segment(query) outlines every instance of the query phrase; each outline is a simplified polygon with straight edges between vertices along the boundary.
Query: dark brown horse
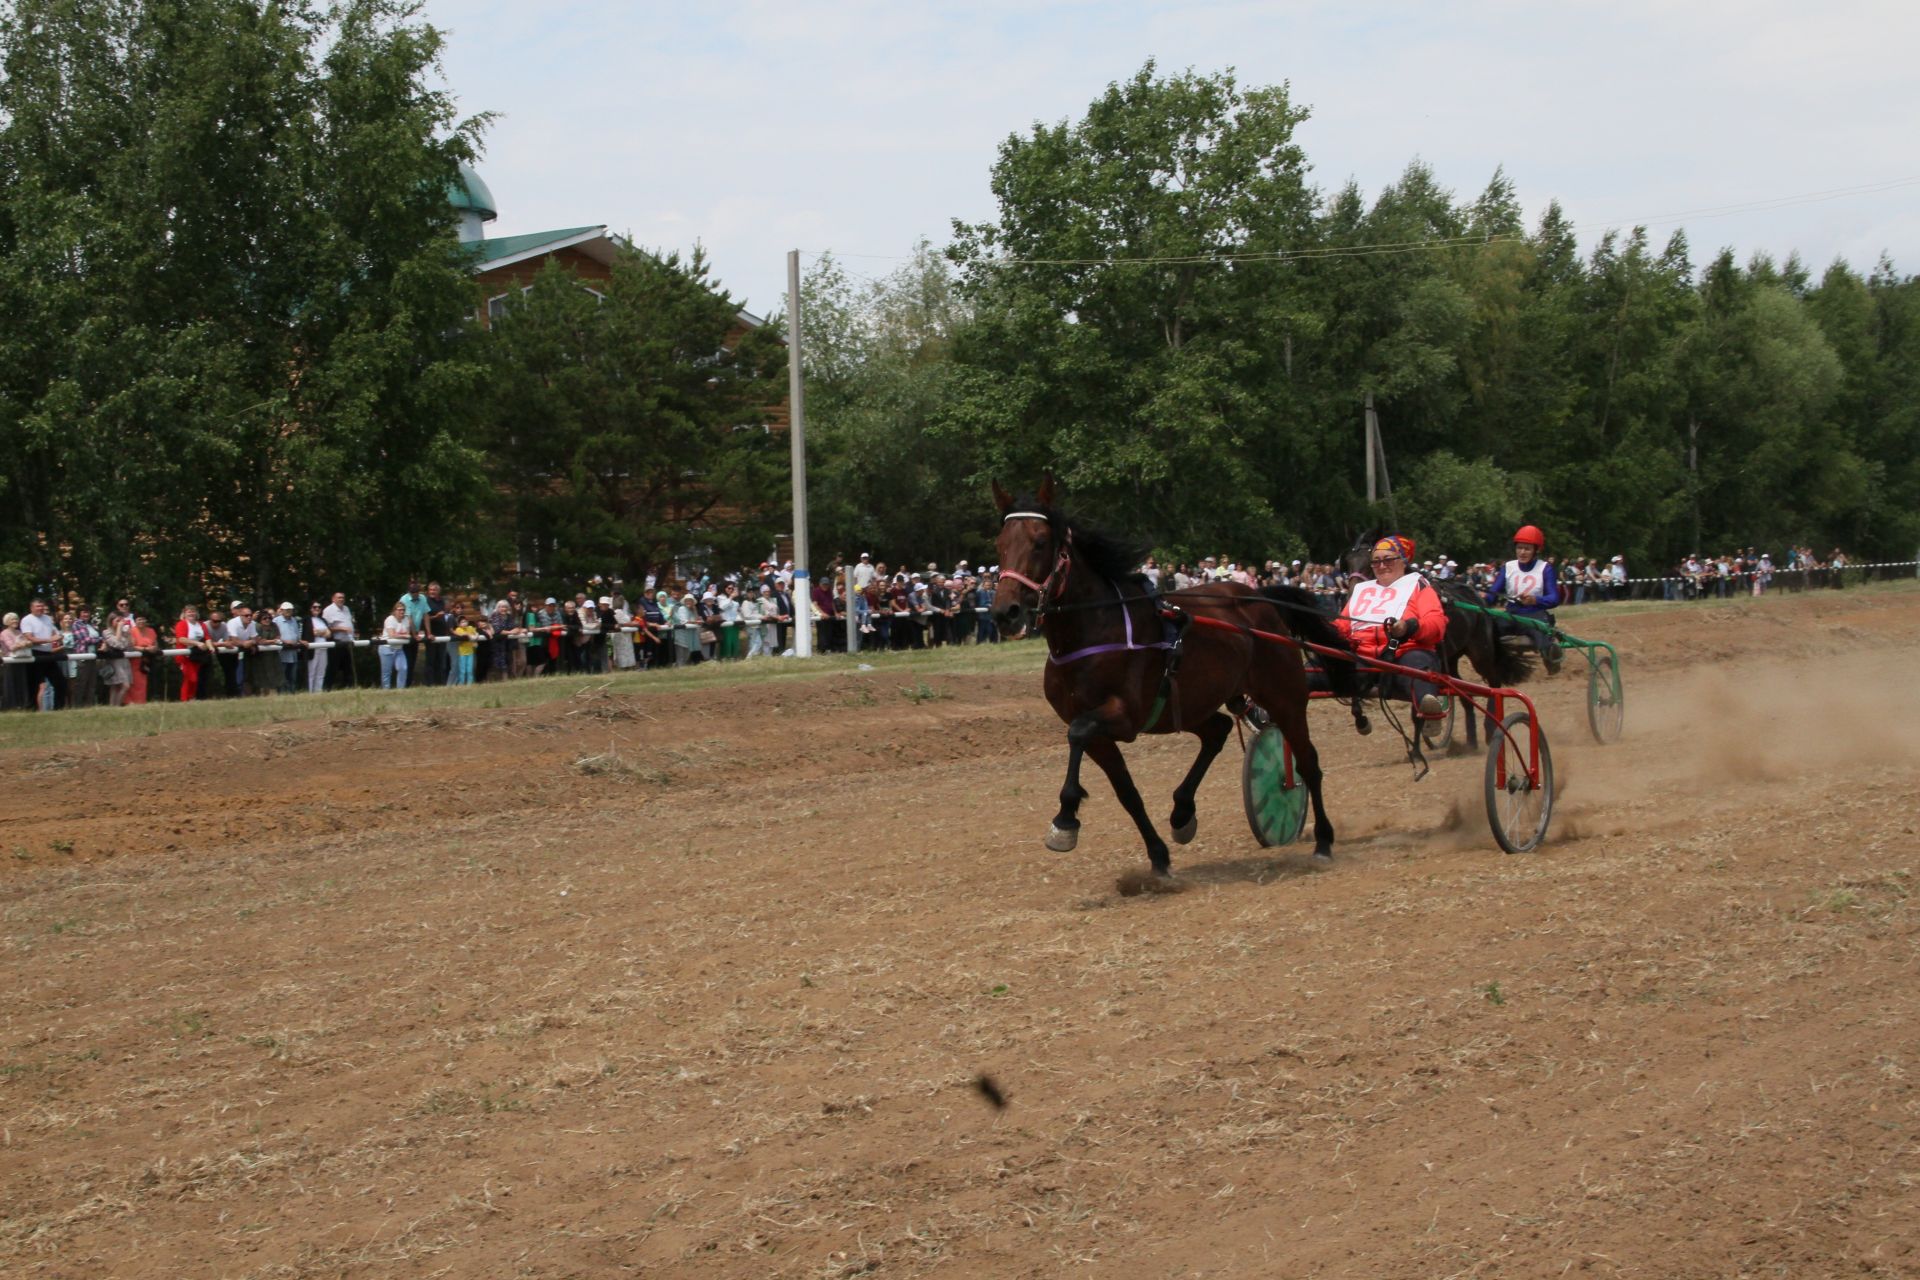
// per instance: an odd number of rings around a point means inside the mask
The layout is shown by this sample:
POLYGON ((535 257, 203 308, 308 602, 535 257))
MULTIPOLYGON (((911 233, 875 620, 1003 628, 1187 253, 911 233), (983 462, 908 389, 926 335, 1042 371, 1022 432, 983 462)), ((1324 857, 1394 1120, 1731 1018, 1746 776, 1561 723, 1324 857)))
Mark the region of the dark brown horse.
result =
MULTIPOLYGON (((1170 826, 1175 843, 1188 843, 1197 831, 1194 795, 1232 730, 1233 718, 1222 707, 1256 705, 1285 736, 1312 803, 1316 859, 1330 860, 1334 834, 1322 801, 1322 773, 1308 729, 1308 693, 1299 650, 1212 627, 1181 628, 1163 618, 1159 604, 1242 628, 1289 634, 1345 650, 1346 645, 1303 592, 1278 587, 1261 592, 1230 583, 1156 597, 1137 573, 1137 550, 1069 518, 1055 506, 1050 474, 1033 496, 1015 500, 996 483, 992 489, 1003 519, 997 544, 1000 575, 991 614, 1004 633, 1017 634, 1030 625, 1044 635, 1049 650, 1044 695, 1068 727, 1069 761, 1058 812, 1045 843, 1063 853, 1078 842, 1078 809, 1087 794, 1079 780, 1083 754, 1100 766, 1144 840, 1154 873, 1170 876, 1170 856, 1126 767, 1120 747, 1144 733, 1192 732, 1200 739, 1199 753, 1174 795, 1170 826)), ((1328 663, 1337 692, 1353 695, 1354 667, 1345 661, 1328 663)))

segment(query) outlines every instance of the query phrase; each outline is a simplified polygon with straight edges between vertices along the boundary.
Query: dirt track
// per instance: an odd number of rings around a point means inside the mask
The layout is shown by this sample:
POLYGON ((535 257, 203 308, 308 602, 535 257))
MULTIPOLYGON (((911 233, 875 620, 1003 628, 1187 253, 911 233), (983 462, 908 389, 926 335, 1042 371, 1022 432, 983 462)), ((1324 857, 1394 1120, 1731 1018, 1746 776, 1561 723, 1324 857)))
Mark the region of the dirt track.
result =
MULTIPOLYGON (((542 707, 105 743, 32 763, 1 752, 0 1272, 24 1276, 1194 1275, 1408 1277, 1920 1275, 1920 1039, 1915 907, 1920 698, 1911 670, 1920 594, 1851 594, 1605 619, 1628 664, 1627 740, 1591 746, 1573 668, 1540 691, 1564 790, 1551 844, 1524 858, 1495 851, 1480 811, 1478 759, 1448 761, 1416 787, 1382 735, 1358 740, 1329 706, 1316 710, 1341 858, 1331 872, 1257 849, 1238 810, 1238 750, 1230 745, 1202 792, 1198 841, 1174 852, 1187 892, 1122 898, 1114 881, 1144 858, 1102 779, 1074 854, 1041 848, 1065 753, 1035 676, 935 679, 939 698, 910 702, 885 671, 794 686, 578 700, 542 707), (1011 1099, 996 1111, 971 1086, 984 1071, 1011 1099), (611 774, 576 767, 601 752, 619 756, 611 774)), ((1129 749, 1157 815, 1192 752, 1186 737, 1129 749)))

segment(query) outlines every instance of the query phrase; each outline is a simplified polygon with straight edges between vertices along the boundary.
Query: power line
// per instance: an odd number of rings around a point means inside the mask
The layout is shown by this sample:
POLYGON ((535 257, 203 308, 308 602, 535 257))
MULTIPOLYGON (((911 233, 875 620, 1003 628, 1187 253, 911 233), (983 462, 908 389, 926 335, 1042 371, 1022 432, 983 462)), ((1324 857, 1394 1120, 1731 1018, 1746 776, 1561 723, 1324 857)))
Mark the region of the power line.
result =
MULTIPOLYGON (((1488 234, 1482 233, 1399 241, 1255 251, 1204 251, 1188 254, 1138 257, 1112 256, 1081 258, 1000 257, 977 260, 982 267, 1001 268, 1032 266, 1080 267, 1219 265, 1243 263, 1307 261, 1400 254, 1526 242, 1526 234, 1488 234)), ((1572 223, 1574 231, 1610 230, 1623 226, 1656 226, 1688 219, 1732 216, 1742 213, 1771 211, 1891 191, 1920 184, 1920 175, 1768 198, 1638 218, 1572 223)), ((807 252, 813 255, 891 261, 910 261, 915 255, 862 254, 824 250, 807 252)), ((874 278, 849 271, 870 281, 874 278)))

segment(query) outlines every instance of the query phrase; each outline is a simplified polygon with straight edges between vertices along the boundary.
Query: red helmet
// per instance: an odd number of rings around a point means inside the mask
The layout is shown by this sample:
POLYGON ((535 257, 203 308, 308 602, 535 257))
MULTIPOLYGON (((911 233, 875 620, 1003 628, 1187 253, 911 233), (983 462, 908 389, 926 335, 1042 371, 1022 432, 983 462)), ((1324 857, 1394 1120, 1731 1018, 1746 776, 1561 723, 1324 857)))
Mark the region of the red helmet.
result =
POLYGON ((1516 543, 1529 543, 1538 550, 1544 547, 1544 537, 1539 528, 1530 524, 1521 526, 1513 536, 1512 541, 1516 543))

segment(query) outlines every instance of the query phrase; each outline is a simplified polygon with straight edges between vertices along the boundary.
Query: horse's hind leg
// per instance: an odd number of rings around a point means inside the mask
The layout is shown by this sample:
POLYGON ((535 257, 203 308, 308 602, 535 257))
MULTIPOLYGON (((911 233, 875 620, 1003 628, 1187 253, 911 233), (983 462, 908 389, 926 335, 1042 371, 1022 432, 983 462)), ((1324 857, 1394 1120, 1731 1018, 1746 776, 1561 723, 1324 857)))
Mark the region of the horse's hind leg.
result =
POLYGON ((1128 770, 1118 744, 1108 737, 1102 735, 1088 738, 1086 751, 1107 775, 1123 808, 1134 821, 1146 845, 1150 862, 1155 874, 1161 877, 1171 876, 1169 847, 1159 836, 1148 815, 1145 804, 1128 770))
POLYGON ((1312 855, 1319 862, 1331 862, 1334 830, 1325 810, 1322 792, 1323 776, 1316 749, 1310 738, 1304 705, 1294 705, 1275 718, 1293 755, 1296 771, 1307 787, 1314 817, 1315 846, 1312 855))
POLYGON ((1192 731, 1200 740, 1199 752, 1185 777, 1173 794, 1174 806, 1169 820, 1174 843, 1185 844, 1192 840, 1197 830, 1195 799, 1198 787, 1232 732, 1233 718, 1217 710, 1192 731))
POLYGON ((1060 810, 1052 821, 1045 843, 1047 848, 1056 852, 1067 852, 1075 849, 1080 823, 1077 817, 1078 808, 1088 794, 1078 782, 1084 748, 1082 737, 1069 728, 1070 753, 1066 779, 1060 794, 1060 810))

